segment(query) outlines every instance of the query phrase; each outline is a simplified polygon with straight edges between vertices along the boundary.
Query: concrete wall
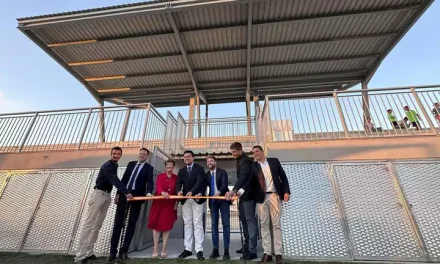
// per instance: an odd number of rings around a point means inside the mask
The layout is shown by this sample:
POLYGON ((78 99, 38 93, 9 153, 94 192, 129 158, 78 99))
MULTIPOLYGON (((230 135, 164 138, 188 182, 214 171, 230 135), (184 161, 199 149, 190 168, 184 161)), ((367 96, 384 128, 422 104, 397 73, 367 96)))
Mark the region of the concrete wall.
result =
POLYGON ((364 160, 415 159, 423 159, 440 158, 440 141, 438 137, 432 136, 424 137, 387 138, 357 139, 351 139, 315 141, 289 142, 276 142, 268 143, 267 150, 269 156, 278 158, 282 161, 288 162, 329 161, 338 161, 345 160, 349 161, 364 160))

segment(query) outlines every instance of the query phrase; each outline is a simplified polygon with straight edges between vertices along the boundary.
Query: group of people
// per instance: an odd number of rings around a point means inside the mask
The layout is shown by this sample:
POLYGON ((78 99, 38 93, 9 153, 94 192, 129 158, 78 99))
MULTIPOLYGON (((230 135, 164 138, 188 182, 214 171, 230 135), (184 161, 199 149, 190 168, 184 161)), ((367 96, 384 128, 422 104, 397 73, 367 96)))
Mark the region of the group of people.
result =
POLYGON ((112 263, 118 255, 121 260, 129 259, 127 253, 136 228, 136 223, 139 217, 143 201, 130 200, 137 196, 161 196, 165 199, 153 200, 149 214, 147 228, 152 230, 154 243, 152 258, 167 258, 167 242, 177 216, 178 203, 182 204, 182 215, 184 223, 184 251, 177 257, 183 259, 192 255, 194 243, 196 255, 199 260, 204 260, 203 249, 204 234, 203 219, 204 203, 207 201, 211 214, 213 250, 208 259, 216 259, 220 257, 219 244, 219 215, 221 215, 223 230, 223 260, 230 259, 229 249, 230 239, 230 208, 232 201, 238 198, 239 216, 244 238, 243 247, 236 252, 243 254, 243 260, 252 260, 257 258, 257 247, 258 227, 257 214, 260 219, 263 251, 261 262, 272 262, 274 254, 277 263, 282 263, 281 203, 289 201, 290 191, 287 177, 278 159, 266 157, 262 146, 254 146, 252 150, 254 161, 244 152, 241 143, 235 142, 229 147, 233 157, 237 162, 237 180, 231 191, 228 187, 228 173, 217 166, 217 158, 210 156, 206 157, 207 173, 202 166, 194 162, 194 153, 190 150, 185 151, 183 158, 185 166, 179 170, 177 176, 173 173, 175 166, 175 160, 165 160, 165 172, 158 175, 153 195, 153 167, 146 162, 150 153, 146 148, 140 148, 138 161, 129 162, 121 180, 117 176, 118 162, 122 155, 122 148, 112 147, 110 159, 101 166, 89 203, 88 213, 81 232, 78 251, 75 258, 75 263, 85 263, 90 259, 96 258, 93 252, 95 243, 111 202, 111 192, 114 185, 118 189, 114 201, 117 206, 110 246, 110 254, 106 260, 107 263, 112 263), (128 225, 118 253, 118 247, 125 219, 128 225), (171 195, 187 196, 187 199, 169 199, 171 195), (159 238, 162 233, 162 249, 159 255, 159 238), (207 199, 200 196, 218 197, 214 199, 207 199))

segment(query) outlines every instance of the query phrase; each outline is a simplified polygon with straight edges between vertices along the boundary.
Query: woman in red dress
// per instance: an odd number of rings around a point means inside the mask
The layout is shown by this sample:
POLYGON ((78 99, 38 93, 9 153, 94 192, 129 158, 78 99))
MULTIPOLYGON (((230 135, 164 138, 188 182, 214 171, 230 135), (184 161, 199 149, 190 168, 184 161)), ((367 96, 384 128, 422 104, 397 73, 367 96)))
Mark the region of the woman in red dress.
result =
POLYGON ((156 196, 163 196, 168 199, 163 200, 153 200, 147 227, 148 228, 153 230, 153 236, 154 244, 152 258, 158 258, 158 246, 160 234, 162 233, 163 244, 161 256, 163 258, 167 257, 166 247, 170 230, 172 230, 174 223, 177 219, 177 205, 176 200, 170 200, 168 197, 176 194, 175 189, 177 177, 173 172, 176 161, 170 160, 165 161, 166 172, 158 175, 156 182, 156 196))

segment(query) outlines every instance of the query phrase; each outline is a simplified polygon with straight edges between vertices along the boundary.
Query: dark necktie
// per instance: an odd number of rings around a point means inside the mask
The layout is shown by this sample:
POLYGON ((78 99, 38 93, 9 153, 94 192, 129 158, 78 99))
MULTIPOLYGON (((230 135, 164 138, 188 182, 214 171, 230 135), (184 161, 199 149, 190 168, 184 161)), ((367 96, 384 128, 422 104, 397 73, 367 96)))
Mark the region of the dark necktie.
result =
POLYGON ((187 168, 188 170, 188 174, 190 175, 192 167, 188 166, 187 168))
MULTIPOLYGON (((212 172, 211 181, 210 196, 214 196, 215 194, 215 174, 216 173, 212 172)), ((210 202, 213 203, 214 201, 214 199, 211 199, 210 202)))
POLYGON ((260 166, 261 169, 258 174, 258 181, 263 192, 265 193, 266 191, 266 186, 263 170, 262 166, 260 166))
POLYGON ((127 187, 128 191, 130 192, 132 189, 132 187, 134 183, 136 176, 138 172, 139 167, 140 167, 138 163, 135 168, 134 172, 131 178, 127 187))

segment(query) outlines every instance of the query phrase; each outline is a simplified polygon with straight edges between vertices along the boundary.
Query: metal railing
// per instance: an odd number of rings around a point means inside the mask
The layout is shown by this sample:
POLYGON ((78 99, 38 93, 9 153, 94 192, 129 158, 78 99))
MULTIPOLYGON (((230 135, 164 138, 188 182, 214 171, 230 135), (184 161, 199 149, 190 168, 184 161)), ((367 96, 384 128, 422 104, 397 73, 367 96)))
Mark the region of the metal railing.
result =
POLYGON ((361 90, 357 91, 345 91, 306 93, 286 95, 267 96, 259 120, 259 137, 261 141, 292 141, 358 138, 438 135, 440 119, 440 106, 434 104, 440 102, 440 85, 433 86, 404 87, 381 89, 369 89, 367 93, 361 90))
POLYGON ((236 141, 242 142, 244 150, 249 149, 257 143, 256 134, 255 117, 218 118, 194 120, 190 121, 184 120, 179 113, 177 119, 168 114, 167 121, 167 129, 166 136, 164 140, 164 149, 170 153, 176 154, 181 153, 188 148, 196 152, 204 153, 213 152, 225 152, 229 151, 230 144, 236 141))
POLYGON ((116 145, 123 147, 147 147, 162 146, 165 130, 166 122, 151 104, 140 104, 138 105, 87 108, 20 113, 14 114, 0 114, 0 152, 19 152, 38 151, 71 150, 106 148, 116 145))

